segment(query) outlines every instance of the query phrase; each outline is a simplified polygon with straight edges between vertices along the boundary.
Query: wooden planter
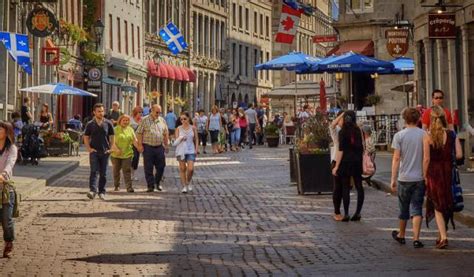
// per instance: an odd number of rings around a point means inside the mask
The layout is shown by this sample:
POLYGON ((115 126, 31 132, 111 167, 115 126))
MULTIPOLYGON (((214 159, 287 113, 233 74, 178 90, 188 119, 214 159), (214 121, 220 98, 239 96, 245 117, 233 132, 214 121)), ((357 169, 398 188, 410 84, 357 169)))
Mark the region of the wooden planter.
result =
POLYGON ((317 154, 296 153, 297 182, 298 194, 312 193, 316 193, 320 194, 324 192, 332 192, 333 188, 334 179, 332 175, 332 172, 329 153, 317 154))
POLYGON ((55 139, 51 139, 45 146, 47 152, 49 156, 52 156, 71 155, 72 148, 70 143, 68 142, 63 142, 59 140, 55 139))
POLYGON ((274 137, 268 137, 267 135, 266 139, 268 147, 278 147, 279 142, 279 138, 278 136, 274 137))

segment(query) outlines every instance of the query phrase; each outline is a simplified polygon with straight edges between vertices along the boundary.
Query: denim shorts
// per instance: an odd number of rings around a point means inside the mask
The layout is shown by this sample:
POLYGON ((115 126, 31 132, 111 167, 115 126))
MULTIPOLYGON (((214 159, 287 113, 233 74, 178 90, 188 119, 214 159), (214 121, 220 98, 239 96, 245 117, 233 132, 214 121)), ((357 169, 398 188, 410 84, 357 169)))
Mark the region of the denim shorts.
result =
POLYGON ((422 216, 422 209, 424 200, 425 190, 425 186, 424 181, 412 182, 404 182, 398 181, 398 195, 400 212, 399 219, 403 220, 407 220, 414 216, 422 216))
POLYGON ((184 159, 181 159, 179 155, 177 158, 178 161, 182 161, 186 162, 191 161, 195 162, 196 158, 196 154, 185 154, 184 159))

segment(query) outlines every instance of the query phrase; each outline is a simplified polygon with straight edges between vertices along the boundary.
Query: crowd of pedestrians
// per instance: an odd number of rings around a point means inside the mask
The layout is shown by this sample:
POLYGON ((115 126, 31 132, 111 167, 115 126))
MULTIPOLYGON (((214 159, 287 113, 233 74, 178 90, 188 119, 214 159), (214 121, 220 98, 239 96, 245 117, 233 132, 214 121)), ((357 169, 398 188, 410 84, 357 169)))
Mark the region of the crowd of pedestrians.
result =
MULTIPOLYGON (((454 130, 452 117, 449 111, 443 105, 444 93, 440 90, 434 90, 432 94, 432 107, 420 114, 420 109, 408 107, 403 110, 401 114, 404 125, 402 129, 394 135, 392 142, 393 154, 391 172, 391 189, 398 194, 399 210, 399 217, 398 229, 392 232, 392 238, 400 244, 406 244, 406 228, 409 220, 412 219, 413 231, 413 247, 418 248, 425 247, 420 238, 423 217, 428 225, 434 218, 438 229, 438 236, 435 246, 439 249, 448 248, 447 227, 450 221, 454 227, 453 215, 454 211, 453 182, 453 170, 456 165, 456 160, 461 159, 463 155, 460 142, 454 130), (424 203, 426 203, 426 210, 423 216, 424 203)), ((361 219, 361 214, 364 201, 364 190, 362 185, 363 167, 363 157, 366 153, 375 152, 375 148, 371 142, 370 128, 359 127, 356 122, 356 114, 352 111, 341 111, 331 123, 329 131, 333 141, 333 147, 331 153, 335 182, 333 194, 334 214, 333 218, 337 221, 357 221, 361 219), (351 218, 349 212, 350 191, 353 183, 357 191, 357 206, 351 218), (341 201, 344 208, 344 215, 340 212, 341 201)))

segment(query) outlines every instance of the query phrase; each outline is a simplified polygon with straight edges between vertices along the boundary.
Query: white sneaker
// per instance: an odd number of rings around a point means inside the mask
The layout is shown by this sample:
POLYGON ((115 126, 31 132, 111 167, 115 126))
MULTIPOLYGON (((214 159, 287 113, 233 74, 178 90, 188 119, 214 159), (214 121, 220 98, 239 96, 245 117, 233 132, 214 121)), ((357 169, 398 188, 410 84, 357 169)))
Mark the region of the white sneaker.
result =
POLYGON ((188 192, 192 192, 193 190, 193 188, 191 184, 190 184, 186 187, 188 187, 188 192))
POLYGON ((88 198, 92 200, 93 199, 95 198, 96 194, 95 192, 91 191, 90 191, 86 194, 88 198))
POLYGON ((106 194, 100 193, 99 194, 99 198, 102 200, 106 200, 105 195, 106 194))
POLYGON ((188 191, 187 186, 184 186, 181 192, 183 193, 187 193, 188 191))
POLYGON ((132 181, 139 181, 139 178, 135 176, 133 176, 132 179, 132 181))
POLYGON ((163 187, 160 185, 158 185, 157 188, 158 191, 163 191, 163 187))

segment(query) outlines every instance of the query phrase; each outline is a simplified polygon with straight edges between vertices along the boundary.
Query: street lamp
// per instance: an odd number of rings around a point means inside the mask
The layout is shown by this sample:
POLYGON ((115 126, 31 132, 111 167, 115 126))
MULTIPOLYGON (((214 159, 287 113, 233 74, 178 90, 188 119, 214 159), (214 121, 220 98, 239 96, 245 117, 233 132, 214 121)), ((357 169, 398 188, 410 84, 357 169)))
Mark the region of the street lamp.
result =
POLYGON ((105 26, 104 25, 101 20, 102 19, 98 19, 94 24, 93 27, 96 39, 95 41, 96 47, 96 51, 98 51, 98 48, 102 39, 105 26))

